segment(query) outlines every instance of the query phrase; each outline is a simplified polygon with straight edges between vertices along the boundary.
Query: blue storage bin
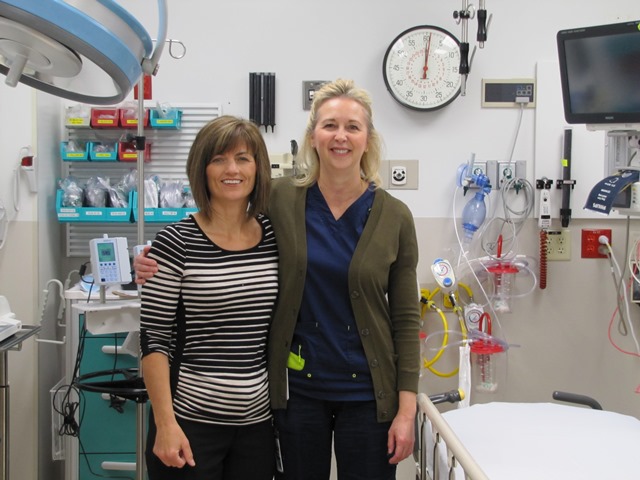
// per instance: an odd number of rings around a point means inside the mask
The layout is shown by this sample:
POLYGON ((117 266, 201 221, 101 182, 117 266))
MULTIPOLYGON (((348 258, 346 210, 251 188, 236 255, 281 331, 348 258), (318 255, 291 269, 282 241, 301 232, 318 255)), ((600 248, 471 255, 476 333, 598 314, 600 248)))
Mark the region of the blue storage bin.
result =
POLYGON ((89 142, 74 142, 76 146, 82 148, 82 150, 75 149, 70 151, 69 146, 70 142, 66 141, 60 142, 60 151, 61 157, 63 161, 89 161, 89 142))
MULTIPOLYGON (((174 223, 188 216, 189 214, 197 212, 199 210, 192 208, 153 208, 149 207, 144 209, 144 218, 145 222, 154 223, 174 223)), ((134 222, 137 222, 138 217, 137 196, 137 192, 133 192, 132 209, 134 222)))
POLYGON ((118 160, 118 142, 105 143, 101 142, 89 142, 89 159, 92 161, 114 161, 114 162, 118 160))
POLYGON ((56 211, 59 222, 116 222, 127 223, 131 222, 131 196, 129 206, 125 208, 103 207, 62 207, 63 190, 57 190, 56 195, 56 211))
POLYGON ((173 109, 169 111, 162 117, 156 109, 150 109, 150 123, 152 128, 159 129, 178 129, 181 127, 181 123, 182 111, 177 109, 173 109))

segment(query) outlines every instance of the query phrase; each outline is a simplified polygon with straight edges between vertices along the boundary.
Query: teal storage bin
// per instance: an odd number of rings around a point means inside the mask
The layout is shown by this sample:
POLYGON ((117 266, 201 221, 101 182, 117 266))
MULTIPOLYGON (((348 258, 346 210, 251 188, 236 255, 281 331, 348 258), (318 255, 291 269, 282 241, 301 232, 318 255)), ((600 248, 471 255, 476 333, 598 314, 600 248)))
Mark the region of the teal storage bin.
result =
POLYGON ((70 142, 66 141, 60 142, 60 154, 63 161, 89 161, 89 142, 74 142, 78 148, 70 149, 70 142))
MULTIPOLYGON (((194 208, 144 208, 144 218, 145 222, 154 223, 174 223, 188 216, 189 214, 196 213, 198 210, 194 208)), ((131 203, 134 223, 138 221, 138 210, 137 203, 138 199, 137 192, 133 192, 133 199, 131 203)))
POLYGON ((131 196, 129 206, 125 208, 103 207, 62 207, 63 190, 57 190, 56 195, 56 211, 59 222, 118 222, 127 223, 131 222, 131 196))
POLYGON ((107 142, 89 142, 89 159, 92 161, 105 161, 114 162, 118 160, 118 142, 105 143, 107 142))
POLYGON ((156 109, 150 109, 150 123, 152 128, 157 129, 179 129, 181 126, 182 111, 177 109, 173 109, 169 111, 162 117, 156 109))

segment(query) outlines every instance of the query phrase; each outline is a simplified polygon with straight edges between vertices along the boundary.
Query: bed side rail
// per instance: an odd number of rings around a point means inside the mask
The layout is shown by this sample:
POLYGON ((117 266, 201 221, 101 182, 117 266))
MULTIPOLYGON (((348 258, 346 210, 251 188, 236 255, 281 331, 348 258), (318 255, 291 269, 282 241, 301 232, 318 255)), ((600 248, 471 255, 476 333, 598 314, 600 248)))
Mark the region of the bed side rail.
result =
POLYGON ((458 463, 462 467, 466 480, 490 480, 464 446, 430 399, 426 394, 420 393, 417 397, 418 407, 416 437, 417 446, 414 456, 416 463, 416 480, 440 480, 440 478, 446 478, 455 479, 454 469, 458 463), (439 450, 443 441, 446 449, 446 455, 449 472, 443 477, 438 473, 439 459, 439 450), (433 452, 427 452, 425 429, 430 429, 434 441, 433 452), (432 453, 433 477, 431 476, 428 466, 428 453, 432 453))

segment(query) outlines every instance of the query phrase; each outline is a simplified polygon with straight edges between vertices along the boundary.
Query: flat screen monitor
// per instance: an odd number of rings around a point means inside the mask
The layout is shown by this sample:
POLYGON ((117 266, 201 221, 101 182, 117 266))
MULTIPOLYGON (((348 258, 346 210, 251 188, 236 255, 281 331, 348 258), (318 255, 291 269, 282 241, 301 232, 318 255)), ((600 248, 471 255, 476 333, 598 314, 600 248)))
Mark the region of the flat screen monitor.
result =
POLYGON ((561 30, 557 34, 557 39, 565 119, 570 124, 640 124, 640 20, 621 23, 561 30))

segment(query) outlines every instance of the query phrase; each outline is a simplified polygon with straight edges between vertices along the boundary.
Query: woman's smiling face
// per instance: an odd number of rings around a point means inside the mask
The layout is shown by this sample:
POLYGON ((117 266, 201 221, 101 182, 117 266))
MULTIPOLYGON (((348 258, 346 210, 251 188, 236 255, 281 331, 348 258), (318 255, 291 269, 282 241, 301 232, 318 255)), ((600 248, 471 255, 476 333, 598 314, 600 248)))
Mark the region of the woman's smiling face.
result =
POLYGON ((253 153, 249 151, 245 144, 242 143, 221 154, 215 155, 209 160, 206 168, 207 182, 211 199, 217 202, 224 201, 248 201, 255 186, 257 166, 253 153))
POLYGON ((317 112, 317 122, 311 136, 311 140, 320 160, 320 169, 344 170, 353 169, 360 173, 360 162, 368 143, 368 126, 366 111, 357 101, 343 97, 337 97, 326 101, 319 108, 317 112))

